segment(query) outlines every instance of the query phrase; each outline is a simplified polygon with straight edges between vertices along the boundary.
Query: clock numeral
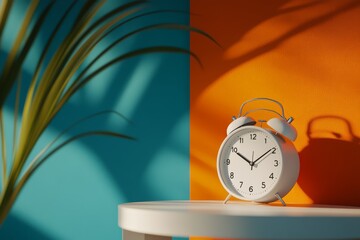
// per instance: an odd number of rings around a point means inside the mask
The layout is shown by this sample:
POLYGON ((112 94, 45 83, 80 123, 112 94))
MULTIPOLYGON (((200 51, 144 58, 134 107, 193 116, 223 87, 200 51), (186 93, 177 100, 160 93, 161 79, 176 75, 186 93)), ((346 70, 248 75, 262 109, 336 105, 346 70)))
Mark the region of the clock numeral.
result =
POLYGON ((230 165, 230 159, 228 159, 225 161, 227 165, 230 165))
POLYGON ((232 147, 231 150, 233 152, 237 153, 237 151, 238 151, 236 147, 232 147))
POLYGON ((243 183, 243 181, 240 181, 240 189, 242 187, 243 183))
POLYGON ((276 154, 276 148, 273 148, 272 154, 276 154))
POLYGON ((274 160, 274 165, 276 168, 279 164, 278 160, 274 160))
POLYGON ((253 192, 253 186, 250 186, 249 188, 249 192, 253 192))
POLYGON ((269 177, 269 178, 274 179, 274 176, 272 172, 269 177))
POLYGON ((265 140, 265 144, 267 144, 267 138, 263 139, 265 140))
POLYGON ((241 137, 240 136, 239 141, 240 143, 244 143, 244 139, 241 137))
POLYGON ((230 179, 233 179, 234 177, 234 173, 232 172, 230 172, 230 179))
POLYGON ((263 189, 267 187, 266 186, 265 182, 262 182, 262 186, 261 186, 263 189))
POLYGON ((256 140, 257 135, 255 134, 250 134, 250 139, 252 140, 256 140))

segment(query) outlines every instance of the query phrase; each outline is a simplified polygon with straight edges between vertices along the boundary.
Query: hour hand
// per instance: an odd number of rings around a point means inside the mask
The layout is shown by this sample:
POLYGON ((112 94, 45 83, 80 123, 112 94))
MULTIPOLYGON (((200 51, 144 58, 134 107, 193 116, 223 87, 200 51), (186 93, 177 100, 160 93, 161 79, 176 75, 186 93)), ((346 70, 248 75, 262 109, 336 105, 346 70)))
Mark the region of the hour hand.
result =
POLYGON ((240 156, 240 157, 251 165, 252 165, 252 162, 248 160, 248 159, 238 152, 235 153, 239 156, 240 156))

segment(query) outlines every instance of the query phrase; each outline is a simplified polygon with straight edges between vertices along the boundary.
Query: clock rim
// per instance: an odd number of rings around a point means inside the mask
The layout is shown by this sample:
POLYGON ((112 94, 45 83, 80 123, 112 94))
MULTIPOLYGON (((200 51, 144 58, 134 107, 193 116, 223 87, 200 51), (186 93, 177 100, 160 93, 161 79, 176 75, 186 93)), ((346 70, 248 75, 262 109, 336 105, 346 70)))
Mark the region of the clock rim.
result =
MULTIPOLYGON (((223 141, 219 149, 217 157, 217 170, 218 176, 222 185, 228 193, 237 198, 242 200, 258 202, 263 202, 260 200, 266 198, 272 194, 272 192, 279 184, 283 175, 284 167, 285 169, 284 162, 284 154, 282 148, 282 144, 278 141, 281 141, 272 134, 276 133, 273 130, 256 126, 244 126, 237 129, 235 130, 228 135, 227 136, 223 141), (220 172, 220 161, 221 163, 220 157, 226 143, 232 136, 241 131, 245 130, 247 129, 252 129, 259 130, 265 133, 273 139, 277 145, 280 151, 282 163, 281 166, 281 170, 278 178, 275 184, 268 190, 266 194, 262 195, 261 196, 254 199, 250 199, 243 196, 238 192, 233 192, 225 183, 220 172)), ((284 139, 284 143, 286 142, 284 139)))

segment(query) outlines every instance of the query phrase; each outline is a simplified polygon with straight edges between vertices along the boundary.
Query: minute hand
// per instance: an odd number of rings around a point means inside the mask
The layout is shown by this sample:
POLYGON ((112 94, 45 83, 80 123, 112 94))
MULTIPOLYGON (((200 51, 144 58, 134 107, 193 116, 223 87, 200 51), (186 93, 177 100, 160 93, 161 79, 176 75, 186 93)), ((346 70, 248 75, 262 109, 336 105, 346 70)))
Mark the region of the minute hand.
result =
POLYGON ((270 149, 262 155, 256 159, 253 163, 254 164, 264 157, 266 155, 271 151, 275 149, 276 148, 272 148, 270 149))

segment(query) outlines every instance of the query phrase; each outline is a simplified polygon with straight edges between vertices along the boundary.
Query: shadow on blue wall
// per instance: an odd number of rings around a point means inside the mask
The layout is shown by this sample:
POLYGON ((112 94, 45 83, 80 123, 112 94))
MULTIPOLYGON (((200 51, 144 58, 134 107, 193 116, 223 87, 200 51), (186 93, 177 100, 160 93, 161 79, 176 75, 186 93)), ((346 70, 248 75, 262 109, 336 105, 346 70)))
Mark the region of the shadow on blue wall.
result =
MULTIPOLYGON (((61 111, 52 123, 48 131, 38 144, 37 150, 76 120, 101 110, 113 109, 126 115, 133 123, 129 124, 122 120, 110 115, 99 117, 86 122, 65 137, 87 130, 110 129, 125 133, 137 138, 136 142, 100 137, 94 137, 82 140, 64 149, 52 157, 34 176, 25 187, 9 216, 0 230, 0 239, 111 239, 120 237, 120 231, 117 225, 117 204, 122 202, 151 200, 184 199, 189 198, 189 86, 189 57, 171 54, 153 54, 121 63, 101 74, 75 96, 61 111)), ((106 61, 119 54, 136 48, 162 44, 189 48, 189 33, 167 30, 149 32, 133 38, 111 52, 105 57, 106 61)), ((121 35, 130 30, 147 24, 164 22, 189 23, 188 14, 163 13, 138 20, 124 29, 120 29, 115 35, 121 35)), ((189 7, 188 1, 159 1, 152 2, 150 9, 174 9, 188 11, 189 7)), ((5 106, 9 120, 13 112, 14 93, 5 106)), ((31 73, 27 68, 22 71, 25 82, 29 81, 31 73)), ((112 36, 104 42, 105 47, 116 37, 112 36)), ((45 31, 39 42, 46 42, 45 31)), ((115 2, 111 2, 106 8, 111 9, 115 2)), ((65 1, 57 4, 63 5, 70 2, 65 1)), ((53 23, 49 21, 45 24, 49 26, 53 23)), ((31 60, 26 63, 31 67, 31 60)))
POLYGON ((7 218, 6 223, 7 225, 13 227, 7 227, 1 230, 1 235, 5 237, 1 239, 11 240, 24 239, 25 239, 31 235, 31 239, 40 239, 44 240, 53 239, 49 236, 48 236, 40 230, 35 228, 28 223, 23 221, 20 219, 12 215, 11 215, 7 218))

